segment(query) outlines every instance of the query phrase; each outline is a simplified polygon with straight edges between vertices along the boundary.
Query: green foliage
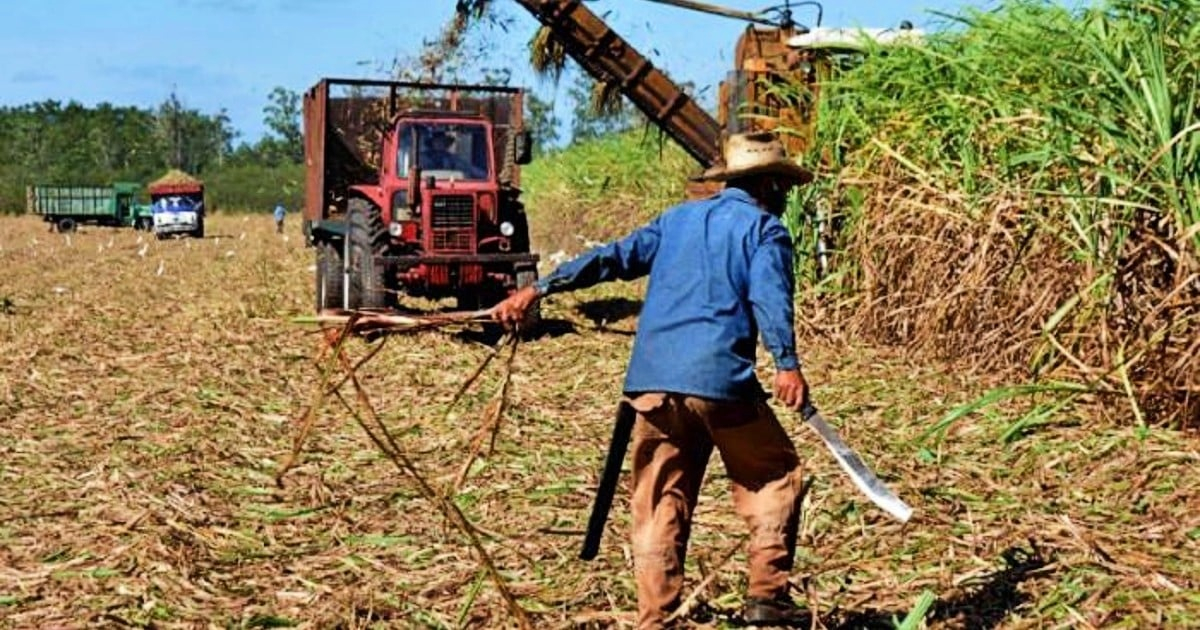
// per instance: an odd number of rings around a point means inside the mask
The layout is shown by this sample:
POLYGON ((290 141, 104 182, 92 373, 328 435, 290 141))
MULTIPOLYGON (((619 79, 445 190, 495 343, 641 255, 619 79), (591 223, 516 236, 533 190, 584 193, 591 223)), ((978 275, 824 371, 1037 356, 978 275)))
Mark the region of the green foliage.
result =
POLYGON ((41 184, 107 185, 115 181, 150 181, 171 166, 183 164, 193 174, 201 175, 221 162, 229 152, 229 143, 233 133, 224 112, 209 116, 187 108, 174 95, 155 110, 102 103, 92 108, 73 102, 65 104, 53 100, 0 109, 0 212, 21 212, 25 207, 25 186, 41 184))
MULTIPOLYGON (((157 109, 155 117, 155 134, 163 149, 165 166, 194 174, 201 174, 209 164, 218 161, 230 152, 232 140, 235 135, 230 126, 230 121, 224 110, 211 117, 186 107, 173 91, 157 109)), ((103 143, 103 136, 98 141, 103 143)))
POLYGON ((694 161, 670 140, 649 129, 628 131, 573 144, 565 149, 551 151, 522 170, 524 197, 530 212, 534 237, 544 250, 578 249, 577 235, 594 240, 601 240, 621 235, 656 215, 666 208, 683 200, 686 178, 699 170, 694 161))
POLYGON ((300 208, 303 197, 303 143, 299 94, 276 86, 264 111, 264 120, 271 132, 253 145, 244 143, 233 149, 234 132, 224 111, 209 115, 189 108, 174 92, 154 110, 101 104, 90 108, 74 102, 64 105, 54 100, 0 109, 0 212, 21 212, 25 207, 26 186, 41 184, 108 185, 116 181, 150 182, 172 167, 204 179, 210 207, 268 211, 281 200, 288 208, 300 208))
POLYGON ((893 622, 897 630, 918 630, 924 626, 925 619, 933 607, 937 600, 936 595, 932 592, 928 590, 924 590, 912 608, 903 620, 893 622))
POLYGON ((295 164, 303 163, 304 157, 303 134, 301 124, 301 101, 300 94, 277 85, 268 96, 270 102, 264 109, 264 122, 273 134, 259 143, 264 148, 260 152, 274 164, 286 163, 295 164))
POLYGON ((526 92, 525 97, 525 128, 532 133, 533 144, 533 155, 536 157, 544 155, 549 149, 557 144, 559 137, 559 120, 554 111, 554 102, 545 100, 532 92, 526 92))
POLYGON ((573 111, 570 138, 572 143, 590 140, 627 130, 634 126, 638 120, 635 109, 617 94, 609 89, 607 85, 595 83, 592 79, 580 72, 576 72, 574 82, 568 87, 567 94, 572 103, 573 111))
MULTIPOLYGON (((1056 4, 1018 0, 991 12, 971 12, 957 19, 966 29, 938 34, 925 45, 873 50, 876 54, 826 90, 820 118, 820 149, 808 157, 836 170, 851 165, 864 167, 889 156, 906 163, 912 178, 979 198, 1013 184, 1069 198, 1062 237, 1085 259, 1110 262, 1126 236, 1119 230, 1111 235, 1102 217, 1130 223, 1138 211, 1176 220, 1182 233, 1200 221, 1197 179, 1200 174, 1200 134, 1196 133, 1200 61, 1192 52, 1200 42, 1197 2, 1116 3, 1078 15, 1056 4)), ((1200 234, 1191 243, 1200 249, 1200 234)))
POLYGON ((255 163, 240 163, 213 170, 205 181, 210 206, 222 210, 269 212, 281 201, 289 211, 297 211, 302 207, 304 196, 305 170, 303 164, 284 164, 277 166, 255 163))
POLYGON ((1074 11, 1056 3, 1016 0, 991 11, 972 11, 950 18, 957 25, 916 45, 871 48, 865 62, 822 87, 815 148, 803 158, 825 176, 807 192, 791 222, 800 239, 801 264, 818 258, 812 209, 825 202, 833 267, 823 271, 821 288, 866 299, 860 315, 894 340, 938 346, 945 354, 992 355, 991 365, 1030 366, 1039 377, 1066 373, 1106 395, 1124 395, 1139 422, 1146 406, 1163 418, 1188 419, 1198 413, 1186 395, 1196 369, 1200 287, 1200 159, 1200 2, 1112 0, 1092 9, 1074 11), (985 349, 981 340, 996 326, 1007 327, 1007 347, 985 349), (957 338, 967 321, 997 323, 957 338), (1017 347, 1027 348, 1024 361, 1015 355, 1017 347), (936 296, 956 296, 954 306, 936 296))

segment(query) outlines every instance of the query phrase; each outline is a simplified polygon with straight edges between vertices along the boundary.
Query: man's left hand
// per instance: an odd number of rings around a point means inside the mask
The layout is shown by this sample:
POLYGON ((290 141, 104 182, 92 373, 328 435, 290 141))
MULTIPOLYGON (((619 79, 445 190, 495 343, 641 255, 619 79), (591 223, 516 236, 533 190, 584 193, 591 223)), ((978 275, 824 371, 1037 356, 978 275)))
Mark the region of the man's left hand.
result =
POLYGON ((808 389, 807 384, 800 370, 778 370, 774 380, 774 395, 779 402, 791 409, 798 411, 808 399, 808 389))
POLYGON ((492 319, 500 323, 508 330, 514 330, 524 322, 526 313, 532 304, 538 300, 540 296, 536 288, 531 285, 518 290, 492 308, 491 313, 492 319))

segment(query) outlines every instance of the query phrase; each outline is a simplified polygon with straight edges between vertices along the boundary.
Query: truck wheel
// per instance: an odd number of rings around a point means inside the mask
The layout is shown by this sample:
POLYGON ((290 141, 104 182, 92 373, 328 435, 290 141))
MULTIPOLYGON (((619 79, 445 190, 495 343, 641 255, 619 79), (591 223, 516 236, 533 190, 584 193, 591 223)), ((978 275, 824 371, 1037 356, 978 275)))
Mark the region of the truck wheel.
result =
POLYGON ((75 220, 68 218, 61 218, 57 223, 57 230, 61 233, 67 233, 74 232, 77 226, 75 220))
MULTIPOLYGON (((534 335, 540 326, 541 322, 541 308, 540 301, 533 304, 527 312, 525 319, 521 327, 523 335, 527 337, 534 335)), ((527 286, 533 285, 538 279, 536 268, 530 269, 518 270, 516 273, 516 285, 518 290, 527 286)))
POLYGON ((317 245, 316 260, 316 301, 315 305, 317 313, 324 309, 342 309, 344 304, 344 288, 343 261, 340 249, 327 242, 323 242, 317 245))
POLYGON ((205 237, 205 225, 204 218, 202 217, 197 219, 197 224, 196 228, 192 231, 191 236, 195 238, 202 239, 205 237))
POLYGON ((386 252, 388 235, 378 210, 365 200, 355 198, 348 202, 346 225, 345 254, 349 261, 349 297, 347 309, 370 308, 387 308, 395 303, 395 295, 387 290, 384 264, 376 258, 386 252))

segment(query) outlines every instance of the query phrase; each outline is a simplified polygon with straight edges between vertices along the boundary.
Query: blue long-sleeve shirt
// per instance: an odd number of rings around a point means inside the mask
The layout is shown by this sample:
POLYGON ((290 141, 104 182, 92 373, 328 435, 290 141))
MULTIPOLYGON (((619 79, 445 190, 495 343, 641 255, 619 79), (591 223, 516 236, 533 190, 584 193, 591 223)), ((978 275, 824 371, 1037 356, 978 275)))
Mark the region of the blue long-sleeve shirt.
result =
POLYGON ((537 283, 542 294, 578 289, 617 279, 630 280, 649 274, 649 283, 624 387, 626 393, 669 392, 722 400, 759 399, 765 394, 754 373, 758 329, 779 371, 799 368, 793 326, 793 254, 791 237, 779 219, 760 209, 747 192, 732 188, 708 199, 680 204, 624 238, 592 250, 561 266, 537 283))

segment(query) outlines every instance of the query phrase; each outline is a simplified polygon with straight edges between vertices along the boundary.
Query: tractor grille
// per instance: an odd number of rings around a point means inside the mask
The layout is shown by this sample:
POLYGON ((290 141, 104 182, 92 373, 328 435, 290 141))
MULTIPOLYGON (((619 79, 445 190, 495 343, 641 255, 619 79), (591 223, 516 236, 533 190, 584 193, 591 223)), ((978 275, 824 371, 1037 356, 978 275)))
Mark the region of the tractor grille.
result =
POLYGON ((449 195, 434 197, 432 204, 432 228, 472 228, 474 224, 474 208, 473 197, 469 195, 449 195))
POLYGON ((433 242, 432 246, 434 251, 449 252, 471 252, 474 248, 474 231, 475 227, 474 198, 470 195, 447 195, 434 197, 432 204, 432 214, 431 218, 433 242))

